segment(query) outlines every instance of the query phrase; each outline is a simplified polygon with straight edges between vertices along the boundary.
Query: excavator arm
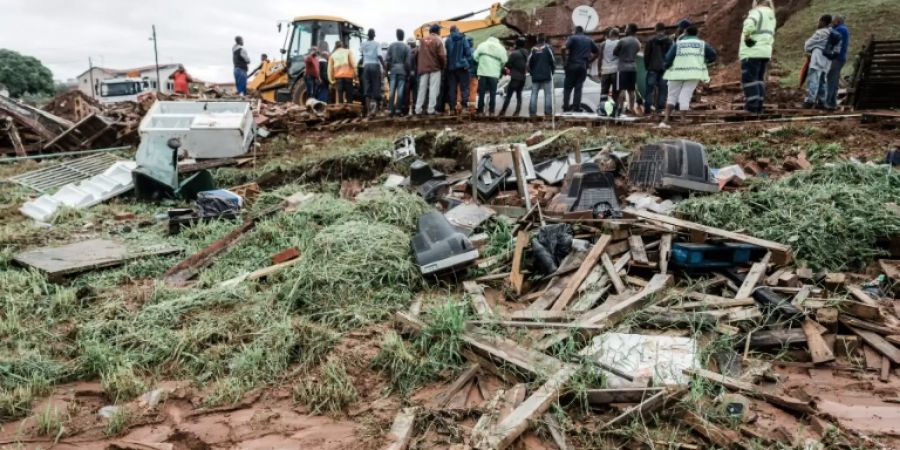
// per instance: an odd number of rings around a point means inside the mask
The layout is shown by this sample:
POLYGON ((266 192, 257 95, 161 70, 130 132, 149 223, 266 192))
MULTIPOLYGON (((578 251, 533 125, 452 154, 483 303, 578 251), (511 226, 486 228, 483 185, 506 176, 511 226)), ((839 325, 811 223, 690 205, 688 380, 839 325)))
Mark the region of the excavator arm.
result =
POLYGON ((428 33, 429 27, 435 24, 441 26, 440 36, 445 37, 449 35, 451 26, 455 26, 463 33, 490 27, 501 24, 500 10, 507 10, 499 3, 494 3, 488 8, 481 10, 472 12, 444 20, 428 22, 415 30, 415 37, 422 40, 428 33), (466 20, 473 16, 489 11, 488 17, 482 19, 466 20))

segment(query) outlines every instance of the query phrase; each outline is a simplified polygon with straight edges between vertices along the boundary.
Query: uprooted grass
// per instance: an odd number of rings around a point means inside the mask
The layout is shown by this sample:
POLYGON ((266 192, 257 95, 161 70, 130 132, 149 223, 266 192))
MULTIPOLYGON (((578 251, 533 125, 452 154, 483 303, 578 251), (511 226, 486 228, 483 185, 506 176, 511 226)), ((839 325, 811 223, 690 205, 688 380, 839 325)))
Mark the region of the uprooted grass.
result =
POLYGON ((470 312, 466 304, 448 298, 447 301, 426 311, 424 320, 427 325, 407 343, 403 338, 393 331, 389 331, 384 335, 381 345, 381 350, 371 363, 374 368, 382 371, 389 379, 389 390, 406 394, 425 383, 435 380, 446 370, 457 371, 464 360, 461 355, 462 341, 461 336, 465 328, 465 322, 470 312))
POLYGON ((306 379, 294 387, 294 400, 307 406, 313 414, 319 414, 324 412, 332 414, 338 413, 356 401, 358 397, 358 392, 355 387, 353 380, 347 373, 343 364, 338 361, 328 361, 321 366, 317 376, 306 379))
POLYGON ((771 183, 761 184, 746 192, 694 198, 679 205, 679 211, 690 219, 709 225, 732 230, 742 230, 751 235, 791 245, 798 260, 817 270, 822 269, 839 271, 860 269, 884 252, 876 246, 876 240, 893 236, 900 232, 900 215, 887 209, 884 204, 900 199, 900 172, 885 168, 845 163, 822 167, 771 183))
MULTIPOLYGON (((315 370, 326 358, 343 331, 373 323, 406 306, 422 280, 409 255, 408 219, 422 204, 402 205, 412 198, 386 190, 381 204, 393 206, 374 213, 368 208, 323 193, 294 212, 276 214, 260 220, 255 228, 200 275, 198 284, 189 290, 168 288, 162 282, 147 282, 185 256, 143 259, 115 269, 84 274, 62 284, 48 282, 42 274, 10 266, 5 258, 0 266, 0 420, 7 421, 27 415, 35 398, 47 395, 55 384, 80 379, 101 380, 111 400, 121 402, 137 396, 157 379, 186 379, 210 388, 205 402, 211 405, 238 401, 249 389, 280 381, 290 370, 302 374, 315 370), (264 279, 224 288, 220 282, 271 264, 270 255, 293 245, 301 251, 301 260, 289 269, 264 279)), ((214 221, 185 228, 179 236, 166 236, 162 225, 119 237, 136 242, 166 242, 182 246, 189 255, 234 229, 236 222, 214 221)), ((91 220, 93 212, 79 220, 91 220)))

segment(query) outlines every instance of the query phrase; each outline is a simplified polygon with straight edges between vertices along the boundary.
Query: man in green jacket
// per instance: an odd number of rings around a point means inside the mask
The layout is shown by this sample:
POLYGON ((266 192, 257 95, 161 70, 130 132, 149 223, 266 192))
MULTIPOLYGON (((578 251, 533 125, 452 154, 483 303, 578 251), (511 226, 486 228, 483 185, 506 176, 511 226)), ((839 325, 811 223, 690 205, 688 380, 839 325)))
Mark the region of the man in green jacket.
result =
POLYGON ((507 51, 496 37, 490 37, 476 48, 473 56, 477 63, 478 89, 477 114, 482 114, 484 111, 484 95, 490 93, 489 109, 487 115, 491 115, 495 112, 497 87, 502 70, 508 59, 507 51))
POLYGON ((740 44, 739 56, 742 74, 741 79, 745 97, 745 110, 752 113, 762 114, 765 96, 766 70, 772 56, 775 34, 777 23, 772 0, 753 0, 753 6, 743 23, 742 36, 740 44))

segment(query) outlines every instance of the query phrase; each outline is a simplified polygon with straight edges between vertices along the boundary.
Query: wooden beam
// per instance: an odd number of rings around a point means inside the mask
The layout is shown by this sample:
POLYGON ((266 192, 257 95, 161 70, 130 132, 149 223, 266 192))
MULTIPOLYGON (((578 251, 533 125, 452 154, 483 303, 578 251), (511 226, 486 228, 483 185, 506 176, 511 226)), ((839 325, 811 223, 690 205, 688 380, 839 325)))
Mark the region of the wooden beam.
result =
POLYGON ((774 394, 763 391, 753 384, 727 377, 721 374, 704 369, 696 368, 698 369, 684 369, 683 373, 722 385, 726 388, 732 390, 757 398, 761 399, 787 410, 803 414, 815 415, 815 410, 808 402, 783 394, 774 394))
POLYGON ((598 262, 606 247, 610 243, 611 237, 607 235, 603 235, 597 243, 593 247, 575 274, 568 280, 568 284, 550 309, 552 311, 559 311, 564 310, 569 303, 574 297, 580 285, 598 262))
POLYGON ((733 232, 679 219, 672 217, 632 208, 626 208, 623 212, 630 215, 671 225, 689 230, 701 232, 735 241, 751 244, 768 249, 773 253, 773 258, 775 263, 781 265, 787 264, 791 261, 792 255, 791 247, 772 241, 757 238, 743 234, 733 232))
POLYGON ((255 281, 277 273, 302 261, 302 258, 297 258, 267 267, 221 282, 219 286, 224 287, 228 287, 237 285, 244 281, 255 281))
POLYGON ((517 234, 512 263, 512 267, 509 278, 510 283, 517 296, 521 295, 524 282, 524 276, 522 273, 522 261, 525 247, 528 242, 528 235, 527 231, 519 231, 517 234))
POLYGON ((471 300, 473 308, 478 316, 484 320, 490 319, 493 315, 491 307, 488 303, 484 295, 484 287, 476 282, 470 281, 465 281, 463 284, 463 288, 471 300))
POLYGON ((543 420, 549 431, 554 442, 557 446, 559 450, 569 450, 569 446, 567 442, 566 437, 561 427, 553 415, 549 413, 545 413, 543 416, 543 420))
POLYGON ((780 329, 762 330, 753 332, 750 338, 750 344, 751 348, 781 346, 794 344, 807 343, 806 336, 802 329, 792 328, 794 329, 780 329))
POLYGON ((673 237, 672 233, 667 233, 662 235, 660 243, 659 258, 659 265, 660 273, 667 274, 669 261, 671 256, 671 252, 673 237))
POLYGON ((647 257, 646 251, 644 247, 643 238, 639 235, 631 235, 629 238, 629 244, 633 261, 635 263, 641 265, 646 265, 650 263, 647 257))
POLYGON ((900 335, 900 328, 890 327, 876 324, 843 314, 839 316, 839 321, 846 326, 873 332, 884 336, 895 335, 900 335))
POLYGON ((882 363, 880 372, 879 376, 879 380, 886 383, 890 381, 891 363, 890 359, 886 356, 882 356, 882 363))
POLYGON ((679 305, 672 306, 673 309, 693 310, 694 309, 716 309, 737 307, 750 306, 756 305, 755 299, 749 298, 729 298, 695 292, 691 292, 686 295, 689 299, 697 300, 694 302, 686 302, 679 305))
POLYGON ((408 446, 412 436, 414 427, 415 417, 418 411, 418 407, 411 407, 403 409, 396 415, 390 431, 387 437, 388 444, 384 450, 405 450, 408 446))
POLYGON ((900 350, 881 336, 875 333, 857 328, 849 327, 850 329, 864 341, 895 364, 900 364, 900 350))
POLYGON ((447 403, 454 395, 474 378, 478 372, 480 366, 477 364, 471 364, 467 369, 463 371, 451 385, 437 397, 436 402, 439 408, 445 407, 447 403))
POLYGON ((604 405, 614 403, 639 403, 652 396, 661 392, 664 388, 623 388, 621 389, 590 389, 585 391, 588 402, 593 405, 604 405))
POLYGON ((557 400, 563 387, 578 370, 578 366, 573 364, 566 364, 551 375, 549 379, 520 405, 504 418, 482 439, 474 443, 475 448, 486 450, 502 450, 507 447, 527 429, 530 421, 547 411, 551 404, 557 400))
POLYGON ((622 424, 637 417, 642 417, 646 414, 649 414, 664 407, 667 403, 679 398, 688 392, 688 388, 684 387, 678 387, 673 392, 665 389, 658 392, 645 399, 640 403, 623 411, 620 415, 600 425, 597 429, 597 431, 607 430, 614 427, 622 424))
POLYGON ((809 350, 813 363, 817 364, 821 364, 835 360, 835 356, 830 346, 826 343, 819 330, 816 326, 815 322, 810 319, 806 319, 802 324, 802 328, 806 337, 809 350))
POLYGON ((618 273, 611 259, 608 255, 604 254, 601 257, 601 261, 606 272, 615 289, 618 294, 622 294, 626 292, 626 288, 624 283, 618 273))
POLYGON ((761 261, 754 263, 745 278, 740 288, 734 298, 745 298, 752 297, 753 292, 760 280, 765 274, 767 270, 768 263, 771 257, 771 251, 765 255, 761 261))

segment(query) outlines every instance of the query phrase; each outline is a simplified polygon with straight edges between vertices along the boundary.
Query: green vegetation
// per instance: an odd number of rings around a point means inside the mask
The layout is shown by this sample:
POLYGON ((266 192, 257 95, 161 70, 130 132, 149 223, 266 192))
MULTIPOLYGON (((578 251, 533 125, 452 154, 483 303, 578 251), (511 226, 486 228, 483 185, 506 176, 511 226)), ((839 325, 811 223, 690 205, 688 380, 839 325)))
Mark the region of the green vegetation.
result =
POLYGON ((53 95, 55 89, 52 72, 37 59, 8 49, 0 49, 0 84, 8 89, 10 96, 17 98, 27 94, 40 95, 40 94, 53 95))
POLYGON ((882 40, 900 38, 900 27, 895 26, 900 20, 900 7, 896 0, 812 0, 810 6, 796 13, 778 29, 776 40, 775 57, 779 66, 789 74, 782 78, 782 84, 788 86, 796 86, 799 81, 799 72, 803 65, 804 57, 803 43, 810 37, 815 29, 819 17, 824 14, 844 13, 847 17, 847 24, 851 32, 851 44, 848 55, 848 62, 844 67, 842 75, 848 76, 853 74, 855 58, 871 34, 882 40))
POLYGON ((128 427, 132 420, 131 412, 125 407, 118 407, 108 419, 108 422, 103 434, 110 437, 121 435, 128 427))
POLYGON ((447 300, 426 311, 424 321, 428 325, 408 343, 395 332, 389 331, 384 335, 381 345, 381 350, 372 362, 372 366, 388 376, 390 389, 405 395, 423 384, 436 379, 446 370, 457 370, 462 362, 461 350, 462 344, 461 338, 469 312, 466 305, 453 299, 447 300))
POLYGON ((316 377, 308 379, 294 387, 294 400, 307 406, 314 415, 324 412, 333 414, 338 413, 357 400, 358 394, 352 379, 347 373, 342 363, 331 361, 322 365, 320 372, 316 377))
POLYGON ((732 230, 742 230, 751 235, 791 245, 799 261, 816 270, 825 269, 836 271, 861 269, 884 251, 876 247, 876 240, 900 234, 900 216, 886 208, 884 204, 900 198, 900 173, 883 168, 847 163, 824 166, 771 183, 759 184, 749 191, 694 198, 679 205, 678 210, 690 219, 709 225, 732 230))
POLYGON ((48 405, 44 410, 37 414, 36 418, 37 432, 38 436, 45 436, 58 438, 61 437, 64 432, 63 417, 56 407, 48 405))

